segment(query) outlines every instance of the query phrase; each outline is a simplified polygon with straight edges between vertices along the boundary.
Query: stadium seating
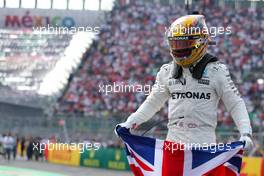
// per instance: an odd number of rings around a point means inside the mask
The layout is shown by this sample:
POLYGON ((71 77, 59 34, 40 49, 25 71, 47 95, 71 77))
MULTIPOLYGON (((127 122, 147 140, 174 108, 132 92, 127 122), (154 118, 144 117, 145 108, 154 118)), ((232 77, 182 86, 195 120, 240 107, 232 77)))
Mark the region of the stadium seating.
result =
POLYGON ((29 91, 37 91, 42 80, 46 73, 53 69, 56 63, 61 57, 64 53, 65 48, 69 45, 72 35, 66 34, 56 35, 56 37, 51 33, 37 33, 30 30, 7 30, 2 29, 0 32, 0 65, 1 73, 0 78, 2 86, 10 87, 15 90, 29 91))
MULTIPOLYGON (((146 94, 137 92, 123 92, 106 94, 99 91, 99 85, 111 85, 115 82, 122 85, 153 85, 156 73, 161 65, 171 60, 165 38, 165 28, 169 26, 170 22, 187 13, 183 6, 163 6, 156 4, 141 3, 138 0, 132 3, 124 6, 116 6, 112 11, 107 14, 107 18, 99 36, 91 46, 90 50, 79 70, 73 75, 68 89, 57 105, 57 113, 62 114, 79 114, 87 116, 100 117, 126 117, 138 108, 145 98, 146 94)), ((202 13, 205 14, 208 26, 232 26, 232 34, 228 35, 217 35, 214 39, 216 42, 216 46, 210 46, 209 51, 218 56, 221 61, 227 64, 233 78, 246 102, 254 126, 258 126, 263 123, 264 91, 264 85, 257 81, 263 73, 263 66, 264 62, 262 45, 264 42, 264 23, 260 23, 264 17, 264 9, 256 9, 244 8, 237 10, 226 7, 222 8, 218 7, 211 8, 207 6, 202 13)), ((220 126, 228 126, 232 125, 229 114, 225 112, 224 106, 222 104, 219 109, 219 116, 220 126)), ((166 118, 166 107, 157 115, 166 118)))

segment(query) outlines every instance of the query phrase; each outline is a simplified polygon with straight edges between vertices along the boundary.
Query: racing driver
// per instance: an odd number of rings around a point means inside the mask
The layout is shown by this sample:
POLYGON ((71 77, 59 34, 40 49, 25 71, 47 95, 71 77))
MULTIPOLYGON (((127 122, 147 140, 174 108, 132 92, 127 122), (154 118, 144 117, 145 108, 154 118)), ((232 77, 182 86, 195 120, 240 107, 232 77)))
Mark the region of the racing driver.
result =
POLYGON ((218 61, 217 57, 207 53, 207 50, 210 39, 204 16, 202 15, 188 15, 179 18, 172 23, 166 35, 170 49, 170 53, 174 61, 162 66, 157 74, 155 84, 150 94, 139 108, 132 114, 128 118, 124 123, 119 124, 120 126, 133 129, 153 117, 155 113, 159 111, 164 105, 167 100, 169 106, 168 121, 168 132, 166 140, 183 144, 189 143, 202 144, 209 144, 216 143, 216 138, 215 131, 217 124, 217 109, 220 98, 231 115, 241 135, 240 140, 245 142, 245 149, 250 149, 254 145, 251 139, 252 131, 248 114, 245 104, 231 78, 226 66, 218 61))

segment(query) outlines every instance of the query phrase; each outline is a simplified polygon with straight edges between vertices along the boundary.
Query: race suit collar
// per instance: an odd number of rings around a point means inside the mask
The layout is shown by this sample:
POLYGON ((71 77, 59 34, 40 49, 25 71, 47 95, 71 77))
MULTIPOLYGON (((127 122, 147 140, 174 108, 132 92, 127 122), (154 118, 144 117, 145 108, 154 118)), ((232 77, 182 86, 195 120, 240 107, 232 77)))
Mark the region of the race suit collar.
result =
MULTIPOLYGON (((211 62, 215 62, 219 60, 218 59, 217 57, 212 55, 208 53, 206 53, 200 61, 194 66, 192 66, 187 69, 189 69, 191 73, 193 78, 198 79, 200 79, 201 78, 205 68, 207 64, 211 62)), ((176 79, 178 79, 182 76, 183 70, 183 68, 175 63, 173 61, 174 65, 172 73, 172 77, 176 79)))
POLYGON ((182 67, 183 72, 182 73, 182 74, 188 76, 186 75, 190 76, 188 75, 192 76, 192 73, 190 68, 186 68, 182 67))

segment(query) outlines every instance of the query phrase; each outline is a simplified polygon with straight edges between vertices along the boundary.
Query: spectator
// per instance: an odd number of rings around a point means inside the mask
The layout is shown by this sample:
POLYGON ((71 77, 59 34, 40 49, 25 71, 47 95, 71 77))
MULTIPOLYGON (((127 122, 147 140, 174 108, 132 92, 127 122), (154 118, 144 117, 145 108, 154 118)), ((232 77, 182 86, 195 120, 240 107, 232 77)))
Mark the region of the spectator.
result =
POLYGON ((7 159, 9 162, 11 158, 11 153, 13 150, 15 143, 15 141, 10 132, 3 138, 3 142, 4 154, 5 152, 4 156, 6 160, 7 159))
POLYGON ((14 137, 14 143, 12 151, 13 153, 13 159, 15 160, 16 159, 17 151, 18 142, 19 142, 18 136, 14 137))
POLYGON ((33 155, 33 149, 34 147, 33 142, 34 142, 32 137, 29 137, 27 148, 27 160, 31 160, 33 155))
POLYGON ((23 159, 25 150, 25 145, 26 141, 24 136, 21 138, 20 145, 21 149, 20 147, 21 152, 21 156, 23 159))

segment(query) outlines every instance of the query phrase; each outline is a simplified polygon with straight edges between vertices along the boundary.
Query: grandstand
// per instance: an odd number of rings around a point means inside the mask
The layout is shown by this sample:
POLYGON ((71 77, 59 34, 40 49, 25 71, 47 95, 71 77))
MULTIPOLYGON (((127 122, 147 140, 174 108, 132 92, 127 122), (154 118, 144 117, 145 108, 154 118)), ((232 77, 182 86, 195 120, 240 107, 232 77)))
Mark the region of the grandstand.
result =
MULTIPOLYGON (((145 98, 144 94, 127 92, 125 93, 113 93, 109 95, 98 92, 98 87, 101 83, 108 84, 115 82, 119 82, 125 84, 153 84, 157 70, 162 64, 170 61, 168 50, 164 37, 165 28, 174 19, 188 12, 183 7, 179 6, 175 7, 167 6, 161 6, 157 4, 148 3, 140 1, 136 1, 136 3, 123 6, 116 6, 113 10, 107 17, 107 24, 102 30, 100 34, 100 40, 95 41, 91 48, 85 61, 78 72, 74 74, 68 90, 64 95, 57 109, 59 113, 88 115, 101 117, 111 115, 115 118, 119 115, 123 117, 130 113, 135 111, 145 98)), ((255 10, 243 8, 231 11, 231 7, 216 7, 212 5, 215 8, 219 8, 219 11, 210 11, 214 8, 207 7, 203 12, 207 18, 208 26, 223 26, 230 25, 232 28, 232 35, 219 35, 214 38, 218 46, 211 46, 210 52, 214 53, 219 57, 221 61, 227 64, 247 103, 249 110, 252 115, 254 125, 260 126, 263 112, 262 108, 263 104, 263 92, 262 76, 263 70, 263 57, 261 45, 263 38, 258 36, 263 36, 260 20, 263 19, 262 13, 263 9, 255 9, 255 10), (244 22, 249 26, 254 26, 254 28, 241 26, 244 22), (225 14, 227 18, 222 18, 225 14)), ((219 111, 219 116, 223 126, 230 125, 230 116, 225 113, 223 105, 219 111)), ((159 115, 166 119, 166 108, 159 115)), ((198 4, 194 8, 199 8, 198 4)))
MULTIPOLYGON (((36 94, 41 85, 41 83, 47 73, 54 68, 57 62, 62 56, 72 37, 71 35, 62 35, 54 38, 52 34, 36 34, 29 31, 23 31, 1 30, 0 34, 1 42, 1 84, 2 82, 1 89, 6 91, 10 90, 10 94, 16 97, 20 97, 16 94, 21 92, 25 93, 36 94)), ((7 101, 11 97, 0 97, 4 100, 1 101, 7 101)))
POLYGON ((2 133, 12 129, 20 129, 15 131, 25 134, 29 134, 29 129, 34 127, 37 130, 33 130, 36 135, 53 135, 58 129, 57 119, 53 119, 52 122, 47 122, 47 118, 50 119, 53 115, 53 109, 57 100, 63 93, 68 81, 70 74, 77 69, 98 31, 100 27, 99 25, 103 20, 104 13, 112 6, 111 1, 98 3, 97 10, 95 6, 93 9, 85 8, 89 5, 84 5, 84 11, 77 10, 76 3, 74 5, 70 0, 67 6, 69 10, 68 13, 60 15, 62 8, 58 9, 58 2, 50 0, 52 7, 46 8, 48 2, 38 1, 20 1, 12 0, 10 1, 0 1, 1 14, 0 25, 0 87, 1 95, 0 100, 2 108, 1 129, 2 133), (51 129, 53 124, 54 130, 43 132, 47 127, 47 123, 51 129), (21 114, 19 109, 24 108, 28 110, 21 114), (14 113, 7 113, 12 111, 5 111, 5 109, 13 109, 14 113), (25 124, 22 120, 33 122, 25 124), (31 114, 30 111, 37 111, 38 113, 31 114), (7 124, 5 119, 10 119, 7 124), (84 23, 82 19, 87 19, 84 23), (14 7, 17 10, 13 11, 14 7))

